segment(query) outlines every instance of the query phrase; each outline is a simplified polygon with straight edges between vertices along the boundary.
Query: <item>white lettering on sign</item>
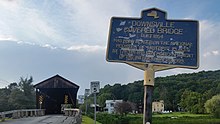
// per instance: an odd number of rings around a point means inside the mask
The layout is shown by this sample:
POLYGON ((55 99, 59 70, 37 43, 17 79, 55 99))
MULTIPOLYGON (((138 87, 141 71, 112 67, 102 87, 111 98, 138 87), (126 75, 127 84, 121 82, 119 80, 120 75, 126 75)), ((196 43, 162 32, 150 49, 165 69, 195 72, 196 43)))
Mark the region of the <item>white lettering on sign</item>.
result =
POLYGON ((190 53, 192 48, 192 43, 187 41, 170 41, 142 40, 118 39, 114 39, 114 42, 116 42, 115 49, 112 49, 112 53, 113 53, 119 56, 120 59, 132 60, 136 61, 137 60, 143 62, 149 62, 154 61, 159 63, 174 64, 183 64, 184 62, 184 58, 192 58, 195 56, 194 55, 190 53))
POLYGON ((143 11, 141 18, 133 18, 113 17, 111 20, 111 24, 108 47, 107 52, 107 61, 116 62, 124 62, 146 64, 171 65, 175 65, 179 67, 198 68, 198 50, 198 31, 199 33, 198 27, 199 23, 195 20, 166 20, 166 13, 162 11, 155 9, 143 11))

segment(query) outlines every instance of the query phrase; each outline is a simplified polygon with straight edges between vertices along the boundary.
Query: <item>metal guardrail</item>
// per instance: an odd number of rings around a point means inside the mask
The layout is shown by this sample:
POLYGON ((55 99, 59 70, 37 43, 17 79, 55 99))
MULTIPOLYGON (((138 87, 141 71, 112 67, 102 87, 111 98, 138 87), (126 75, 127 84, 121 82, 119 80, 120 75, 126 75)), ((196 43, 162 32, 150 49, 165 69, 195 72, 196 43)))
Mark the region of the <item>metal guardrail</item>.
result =
MULTIPOLYGON (((34 117, 41 116, 45 115, 45 109, 24 109, 20 110, 14 110, 10 111, 0 112, 0 119, 3 120, 7 118, 12 118, 14 119, 28 117, 34 117)), ((67 116, 74 117, 74 119, 72 121, 73 124, 81 124, 82 120, 82 114, 80 110, 78 109, 64 109, 64 116, 67 116)))
POLYGON ((67 116, 73 116, 74 117, 73 124, 81 124, 82 120, 82 114, 80 110, 78 109, 71 109, 65 108, 64 111, 64 115, 67 116))
POLYGON ((41 116, 45 115, 45 109, 23 109, 21 110, 14 110, 10 111, 0 112, 0 119, 11 118, 15 119, 18 118, 28 117, 37 116, 41 116))

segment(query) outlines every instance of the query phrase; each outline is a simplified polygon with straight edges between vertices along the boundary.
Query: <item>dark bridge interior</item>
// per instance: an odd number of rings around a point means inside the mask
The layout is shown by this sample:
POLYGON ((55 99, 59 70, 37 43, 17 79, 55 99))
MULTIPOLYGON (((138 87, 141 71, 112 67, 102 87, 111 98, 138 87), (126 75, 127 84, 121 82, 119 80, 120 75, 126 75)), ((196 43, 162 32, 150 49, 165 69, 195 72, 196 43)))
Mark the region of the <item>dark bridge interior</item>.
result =
POLYGON ((46 114, 61 114, 64 106, 72 107, 76 107, 76 101, 77 103, 76 97, 77 99, 77 94, 79 87, 79 86, 62 77, 58 75, 55 75, 55 76, 45 80, 33 86, 36 88, 36 105, 37 109, 45 109, 46 114))

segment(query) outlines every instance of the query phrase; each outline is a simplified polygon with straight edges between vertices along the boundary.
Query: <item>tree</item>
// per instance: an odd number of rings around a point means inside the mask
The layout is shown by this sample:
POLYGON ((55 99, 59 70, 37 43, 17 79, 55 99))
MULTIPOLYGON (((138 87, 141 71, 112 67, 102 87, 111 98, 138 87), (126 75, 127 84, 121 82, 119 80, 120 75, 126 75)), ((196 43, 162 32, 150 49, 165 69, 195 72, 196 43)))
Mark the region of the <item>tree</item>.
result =
MULTIPOLYGON (((165 104, 165 110, 171 110, 176 111, 180 110, 179 106, 180 107, 185 110, 190 112, 197 113, 203 113, 205 109, 204 107, 204 103, 213 96, 217 94, 220 94, 220 70, 216 70, 218 71, 202 71, 198 73, 185 74, 181 74, 164 77, 159 77, 155 78, 154 94, 153 99, 154 100, 164 100, 165 104), (190 92, 187 94, 186 90, 190 92), (187 104, 189 103, 190 105, 187 104)), ((112 86, 108 84, 101 89, 100 90, 99 96, 106 96, 101 94, 113 94, 115 100, 118 99, 122 99, 125 101, 129 101, 134 102, 139 105, 141 100, 143 104, 143 96, 144 92, 143 87, 143 80, 139 80, 132 83, 128 83, 127 85, 123 85, 119 83, 117 84, 112 85, 112 86)), ((105 99, 101 98, 100 99, 102 105, 103 105, 105 99)))
POLYGON ((8 97, 8 105, 10 106, 9 108, 10 110, 17 109, 24 109, 35 108, 35 93, 33 85, 32 86, 33 79, 32 77, 28 78, 25 78, 21 77, 19 83, 12 83, 8 85, 8 89, 10 92, 7 97, 8 97))
POLYGON ((170 95, 168 91, 169 91, 168 88, 169 87, 165 87, 163 84, 160 89, 160 94, 159 92, 160 97, 157 99, 164 100, 165 105, 165 109, 168 110, 172 110, 173 108, 172 104, 172 100, 168 100, 170 99, 169 98, 173 99, 171 98, 173 97, 169 97, 170 95))
POLYGON ((128 99, 128 100, 132 102, 137 103, 142 99, 143 99, 143 94, 140 93, 142 92, 133 92, 135 93, 130 93, 128 99))
POLYGON ((105 105, 106 100, 110 100, 115 98, 114 97, 113 94, 109 93, 104 93, 100 95, 99 95, 97 99, 98 104, 102 107, 106 106, 105 105))
POLYGON ((18 88, 18 84, 15 82, 13 83, 12 83, 8 85, 8 89, 11 90, 18 88))
POLYGON ((91 107, 89 106, 94 103, 93 99, 94 101, 93 97, 87 97, 86 102, 85 100, 84 104, 80 105, 79 109, 80 107, 80 111, 81 110, 84 112, 86 112, 86 104, 87 106, 87 115, 89 113, 93 113, 94 111, 95 110, 91 107))
POLYGON ((25 109, 27 104, 29 104, 27 99, 28 98, 24 97, 24 93, 19 89, 13 89, 10 94, 9 97, 8 102, 10 106, 10 110, 23 109, 25 109))
POLYGON ((32 90, 33 92, 34 88, 32 84, 33 80, 32 76, 28 79, 29 78, 25 78, 21 77, 20 79, 19 86, 24 93, 25 96, 29 96, 32 95, 32 90))
POLYGON ((122 101, 124 102, 119 102, 115 103, 115 106, 114 106, 116 113, 119 113, 121 115, 126 115, 130 112, 132 112, 132 105, 128 102, 122 101))
POLYGON ((10 110, 9 106, 10 107, 9 103, 8 105, 8 100, 10 92, 7 88, 2 88, 4 89, 0 89, 0 112, 10 110))
POLYGON ((185 110, 192 113, 204 113, 204 107, 203 107, 204 105, 203 98, 202 94, 199 93, 186 90, 185 90, 182 95, 181 98, 180 106, 185 110))
POLYGON ((122 89, 123 91, 121 84, 115 84, 112 88, 111 90, 113 95, 114 95, 115 99, 122 99, 121 94, 122 89))
POLYGON ((24 105, 25 105, 25 108, 35 108, 35 101, 36 103, 35 98, 35 93, 34 89, 33 84, 32 85, 33 79, 31 75, 30 78, 25 78, 21 77, 20 79, 19 86, 24 95, 23 97, 26 102, 24 105))
POLYGON ((213 96, 211 99, 207 100, 205 104, 205 108, 207 113, 211 113, 215 115, 213 116, 220 118, 220 94, 213 96))

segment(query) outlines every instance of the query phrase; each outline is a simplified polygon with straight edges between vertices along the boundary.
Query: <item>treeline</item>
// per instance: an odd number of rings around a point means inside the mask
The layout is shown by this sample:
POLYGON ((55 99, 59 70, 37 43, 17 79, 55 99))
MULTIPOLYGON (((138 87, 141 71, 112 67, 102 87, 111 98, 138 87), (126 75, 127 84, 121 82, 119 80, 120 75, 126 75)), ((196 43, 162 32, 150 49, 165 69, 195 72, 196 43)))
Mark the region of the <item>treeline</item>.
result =
POLYGON ((17 84, 16 82, 14 83, 9 84, 7 87, 3 88, 0 89, 0 112, 4 111, 20 109, 30 109, 35 108, 35 93, 34 88, 32 82, 33 82, 33 78, 32 77, 26 78, 21 77, 19 82, 17 84))
MULTIPOLYGON (((184 74, 180 74, 171 76, 163 77, 157 77, 155 80, 154 92, 153 97, 154 100, 164 100, 165 104, 165 110, 180 111, 187 111, 193 113, 205 113, 205 108, 204 106, 207 100, 211 99, 214 95, 220 94, 220 70, 215 71, 203 71, 196 73, 184 74)), ((135 103, 138 107, 138 105, 143 104, 143 96, 144 92, 143 85, 143 79, 126 85, 122 85, 118 83, 111 85, 107 85, 103 87, 105 88, 100 89, 100 92, 97 97, 97 101, 103 108, 105 105, 105 100, 114 99, 121 99, 125 101, 129 101, 135 103)))

